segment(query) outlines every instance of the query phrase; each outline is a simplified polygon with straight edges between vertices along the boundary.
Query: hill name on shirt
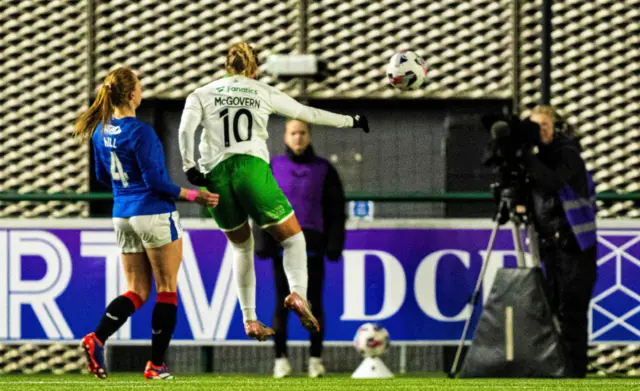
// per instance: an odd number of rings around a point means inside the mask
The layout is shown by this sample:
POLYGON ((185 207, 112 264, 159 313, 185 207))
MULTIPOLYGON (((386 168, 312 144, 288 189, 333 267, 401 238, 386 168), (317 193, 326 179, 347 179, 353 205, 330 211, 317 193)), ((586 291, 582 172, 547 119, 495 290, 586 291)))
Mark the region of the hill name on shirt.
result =
POLYGON ((108 137, 103 137, 104 146, 107 147, 116 149, 117 147, 117 140, 116 138, 108 137))
POLYGON ((260 109, 261 100, 257 99, 244 97, 220 96, 214 98, 214 102, 216 106, 243 106, 260 109))

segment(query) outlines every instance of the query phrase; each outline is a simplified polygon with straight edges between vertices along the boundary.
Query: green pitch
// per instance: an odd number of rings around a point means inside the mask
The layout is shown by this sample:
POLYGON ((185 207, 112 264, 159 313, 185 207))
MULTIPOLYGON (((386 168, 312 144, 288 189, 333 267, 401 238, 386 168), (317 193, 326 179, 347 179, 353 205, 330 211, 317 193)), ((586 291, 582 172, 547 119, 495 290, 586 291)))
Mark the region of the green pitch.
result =
POLYGON ((173 381, 147 381, 139 374, 128 374, 116 373, 103 382, 88 375, 35 375, 31 376, 21 375, 0 375, 0 391, 41 390, 53 391, 60 390, 84 391, 97 390, 136 390, 141 389, 162 390, 191 390, 196 391, 241 390, 262 391, 269 390, 324 391, 371 390, 375 391, 434 390, 438 391, 463 390, 592 390, 598 391, 611 390, 640 390, 640 379, 611 378, 607 379, 593 378, 577 380, 523 379, 448 379, 439 374, 432 376, 399 376, 393 379, 379 380, 353 380, 347 375, 334 375, 321 379, 311 379, 300 377, 276 380, 268 377, 233 375, 220 376, 214 375, 181 376, 173 381))

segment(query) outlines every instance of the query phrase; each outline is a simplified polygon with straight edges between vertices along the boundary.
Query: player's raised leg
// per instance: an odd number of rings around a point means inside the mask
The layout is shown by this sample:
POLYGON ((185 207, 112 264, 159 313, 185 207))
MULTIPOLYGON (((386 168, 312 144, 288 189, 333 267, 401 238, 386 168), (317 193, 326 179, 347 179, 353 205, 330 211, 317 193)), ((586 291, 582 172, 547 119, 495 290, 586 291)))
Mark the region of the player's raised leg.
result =
POLYGON ((286 220, 278 224, 265 227, 266 230, 280 243, 284 250, 283 255, 283 264, 291 292, 285 299, 284 306, 294 312, 298 315, 303 326, 311 332, 320 332, 320 327, 319 322, 312 313, 306 297, 308 280, 306 244, 305 239, 300 226, 295 215, 291 214, 286 220))
POLYGON ((83 337, 82 344, 87 358, 89 371, 93 373, 97 378, 104 379, 108 376, 104 357, 104 345, 109 337, 119 329, 135 311, 139 309, 148 299, 151 288, 151 268, 144 252, 128 253, 121 255, 128 286, 128 291, 115 299, 108 305, 95 331, 83 337))
POLYGON ((239 202, 260 227, 266 230, 280 243, 283 249, 283 265, 291 292, 283 304, 299 316, 304 327, 311 331, 320 331, 318 322, 311 312, 306 298, 307 292, 307 265, 306 242, 300 226, 289 202, 277 183, 268 164, 263 160, 249 155, 239 155, 233 158, 237 160, 238 173, 233 180, 233 188, 239 202))

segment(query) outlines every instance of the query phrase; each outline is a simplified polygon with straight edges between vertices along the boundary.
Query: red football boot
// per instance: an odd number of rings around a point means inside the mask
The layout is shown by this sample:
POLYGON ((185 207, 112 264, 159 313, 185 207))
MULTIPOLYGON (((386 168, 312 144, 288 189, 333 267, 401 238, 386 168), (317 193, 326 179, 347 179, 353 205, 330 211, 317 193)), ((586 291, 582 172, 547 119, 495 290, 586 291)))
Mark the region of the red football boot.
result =
POLYGON ((271 328, 256 320, 257 321, 247 321, 245 324, 245 331, 248 337, 255 339, 259 341, 265 341, 274 335, 275 335, 275 331, 271 328))
POLYGON ((169 373, 167 365, 163 364, 162 366, 154 366, 152 361, 148 361, 144 373, 144 377, 149 380, 168 380, 176 378, 169 373))
POLYGON ((82 346, 85 352, 88 364, 88 370, 94 374, 98 379, 106 379, 107 375, 106 366, 104 360, 104 349, 102 343, 96 338, 95 333, 91 333, 82 338, 82 346))
POLYGON ((300 319, 302 326, 311 332, 319 332, 320 328, 319 323, 311 311, 308 302, 304 299, 297 293, 293 292, 287 296, 284 303, 285 307, 291 310, 297 314, 300 319))

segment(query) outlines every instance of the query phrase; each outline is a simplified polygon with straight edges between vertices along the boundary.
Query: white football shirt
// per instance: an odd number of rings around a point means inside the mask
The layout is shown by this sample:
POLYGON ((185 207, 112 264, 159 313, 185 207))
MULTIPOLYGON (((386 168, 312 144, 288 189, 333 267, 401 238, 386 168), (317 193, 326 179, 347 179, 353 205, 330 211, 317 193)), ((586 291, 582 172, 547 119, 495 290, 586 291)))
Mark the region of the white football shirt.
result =
POLYGON ((196 90, 188 96, 183 112, 179 129, 179 144, 183 162, 183 170, 186 171, 196 165, 194 157, 195 132, 199 125, 203 127, 199 148, 201 157, 198 162, 200 171, 206 173, 212 170, 217 164, 233 154, 246 154, 258 157, 270 163, 266 141, 268 137, 267 127, 270 114, 276 114, 314 124, 342 127, 353 127, 353 117, 337 114, 303 105, 277 89, 261 82, 243 76, 235 75, 218 80, 196 90))

